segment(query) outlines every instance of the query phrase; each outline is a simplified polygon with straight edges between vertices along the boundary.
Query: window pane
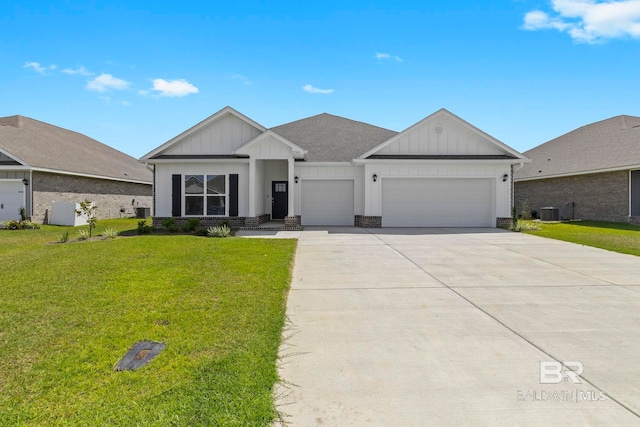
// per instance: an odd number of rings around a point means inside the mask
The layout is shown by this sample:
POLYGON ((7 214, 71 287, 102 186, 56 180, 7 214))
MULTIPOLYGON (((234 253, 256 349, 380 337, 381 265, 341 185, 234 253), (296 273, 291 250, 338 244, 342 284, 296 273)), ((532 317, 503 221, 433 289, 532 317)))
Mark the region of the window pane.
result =
POLYGON ((226 175, 207 175, 207 194, 226 194, 226 175))
POLYGON ((225 215, 225 196, 207 196, 207 215, 225 215))
POLYGON ((204 175, 185 175, 185 194, 204 194, 204 175))
POLYGON ((185 215, 192 215, 203 216, 204 208, 204 197, 200 196, 186 196, 185 199, 185 215))

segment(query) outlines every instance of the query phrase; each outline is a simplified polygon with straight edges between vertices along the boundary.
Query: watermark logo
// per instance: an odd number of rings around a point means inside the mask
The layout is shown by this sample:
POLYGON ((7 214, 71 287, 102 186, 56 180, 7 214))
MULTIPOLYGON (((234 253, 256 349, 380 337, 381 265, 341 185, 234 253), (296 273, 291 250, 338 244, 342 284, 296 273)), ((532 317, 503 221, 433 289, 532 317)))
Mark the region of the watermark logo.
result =
POLYGON ((570 380, 573 384, 582 384, 580 377, 584 371, 584 365, 578 361, 569 361, 563 362, 553 361, 551 362, 540 362, 540 384, 560 384, 563 380, 568 381, 570 380))
MULTIPOLYGON (((553 387, 546 387, 548 388, 537 390, 517 390, 517 397, 518 401, 541 402, 558 401, 567 402, 592 402, 603 401, 607 399, 606 393, 596 389, 577 389, 575 388, 564 390, 553 387)), ((539 380, 540 384, 549 385, 555 385, 564 383, 577 385, 583 383, 581 376, 584 372, 585 368, 582 362, 576 361, 541 361, 539 367, 539 380)))

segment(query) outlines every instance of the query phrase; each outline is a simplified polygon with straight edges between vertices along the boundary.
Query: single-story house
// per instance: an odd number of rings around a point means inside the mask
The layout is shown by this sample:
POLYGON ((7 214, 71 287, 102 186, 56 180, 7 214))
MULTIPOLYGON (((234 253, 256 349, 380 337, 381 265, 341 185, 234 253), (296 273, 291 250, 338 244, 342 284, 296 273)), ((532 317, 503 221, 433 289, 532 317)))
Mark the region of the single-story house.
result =
POLYGON ((519 210, 535 211, 540 215, 540 209, 546 207, 558 208, 560 219, 577 219, 640 223, 640 117, 621 115, 581 127, 523 153, 532 160, 514 173, 516 204, 519 210))
POLYGON ((0 117, 0 221, 19 218, 20 208, 25 208, 27 216, 36 222, 47 223, 50 217, 53 202, 79 202, 89 199, 96 204, 98 218, 115 218, 132 215, 137 207, 150 207, 152 202, 152 173, 134 158, 84 135, 20 115, 0 117))
POLYGON ((446 110, 441 109, 399 133, 368 124, 328 114, 320 114, 268 129, 230 107, 226 107, 145 155, 139 160, 154 168, 154 221, 157 226, 165 217, 176 217, 179 224, 189 218, 199 218, 203 225, 213 225, 225 219, 238 227, 254 227, 271 220, 282 220, 285 226, 338 225, 373 227, 404 226, 432 227, 449 226, 495 227, 509 221, 512 202, 512 167, 528 161, 525 156, 446 110))

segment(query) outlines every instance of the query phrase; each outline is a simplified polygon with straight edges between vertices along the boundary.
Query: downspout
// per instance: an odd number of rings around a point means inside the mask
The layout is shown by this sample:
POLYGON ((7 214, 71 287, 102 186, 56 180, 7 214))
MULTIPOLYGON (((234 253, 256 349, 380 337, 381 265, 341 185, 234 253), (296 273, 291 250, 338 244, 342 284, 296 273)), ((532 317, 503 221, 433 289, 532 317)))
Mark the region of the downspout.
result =
POLYGON ((151 215, 155 217, 156 207, 156 180, 155 165, 151 165, 147 163, 144 163, 145 167, 152 172, 153 176, 152 177, 152 210, 151 215))

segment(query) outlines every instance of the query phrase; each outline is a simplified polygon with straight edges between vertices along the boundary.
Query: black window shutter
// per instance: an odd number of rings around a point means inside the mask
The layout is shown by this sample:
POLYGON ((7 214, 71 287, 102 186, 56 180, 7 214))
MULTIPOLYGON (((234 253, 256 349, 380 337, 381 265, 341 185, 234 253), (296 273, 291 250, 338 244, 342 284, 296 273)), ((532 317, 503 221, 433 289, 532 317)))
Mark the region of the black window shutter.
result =
POLYGON ((239 189, 238 184, 238 174, 230 174, 229 177, 229 216, 238 216, 238 193, 239 189))
POLYGON ((181 216, 181 207, 182 207, 181 203, 182 199, 181 188, 182 176, 178 174, 174 174, 172 177, 172 216, 177 217, 181 216))

